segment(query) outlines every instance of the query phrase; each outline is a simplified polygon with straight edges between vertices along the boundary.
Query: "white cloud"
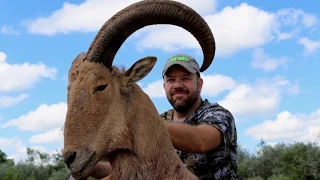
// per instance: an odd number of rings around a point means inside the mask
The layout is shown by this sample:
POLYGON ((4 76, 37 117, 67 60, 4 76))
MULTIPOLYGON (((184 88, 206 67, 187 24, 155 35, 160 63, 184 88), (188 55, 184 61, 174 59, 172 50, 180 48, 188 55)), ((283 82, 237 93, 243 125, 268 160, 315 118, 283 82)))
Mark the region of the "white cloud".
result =
POLYGON ((216 9, 218 5, 218 0, 201 0, 201 3, 198 2, 193 0, 177 0, 175 1, 180 2, 187 5, 188 6, 192 8, 200 14, 208 14, 216 11, 216 9))
POLYGON ((61 103, 50 105, 43 104, 39 106, 36 110, 32 111, 25 115, 23 115, 15 119, 10 120, 2 125, 0 123, 0 127, 4 128, 12 126, 17 126, 18 129, 24 131, 28 131, 45 132, 54 128, 60 128, 62 127, 65 120, 66 113, 67 109, 67 107, 66 103, 61 102, 61 103))
MULTIPOLYGON (((220 101, 218 103, 230 110, 233 114, 243 116, 243 115, 250 116, 269 116, 275 114, 283 95, 294 95, 300 93, 300 87, 298 82, 293 83, 280 76, 276 76, 272 78, 265 78, 257 79, 255 83, 242 83, 236 81, 230 77, 222 75, 216 74, 211 74, 207 75, 201 74, 204 81, 203 89, 201 95, 206 96, 213 97, 218 95, 223 92, 228 91, 228 94, 220 101)), ((161 98, 166 97, 165 94, 162 83, 163 83, 162 79, 148 84, 141 88, 152 98, 161 98)))
MULTIPOLYGON (((246 49, 266 44, 274 38, 273 31, 274 19, 275 15, 258 9, 245 3, 243 3, 236 7, 226 7, 220 12, 213 14, 204 16, 204 18, 209 25, 213 32, 217 46, 218 46, 216 54, 218 56, 228 56, 242 49, 246 49)), ((172 51, 184 48, 190 48, 199 49, 200 46, 194 37, 188 32, 178 27, 165 25, 156 29, 154 28, 145 35, 137 45, 138 49, 142 50, 143 49, 156 48, 168 51, 172 51)))
MULTIPOLYGON (((235 7, 226 6, 219 12, 215 12, 217 5, 217 0, 204 0, 200 3, 192 0, 177 0, 186 4, 193 8, 203 16, 213 31, 218 48, 215 56, 229 56, 243 49, 249 49, 264 45, 276 38, 280 40, 290 39, 298 35, 300 26, 310 28, 316 25, 318 21, 317 15, 307 13, 300 9, 288 8, 283 8, 276 12, 267 12, 250 5, 243 3, 235 7), (292 31, 281 32, 283 26, 292 26, 300 25, 292 31)), ((133 3, 138 2, 137 0, 121 0, 112 2, 112 6, 110 6, 112 0, 87 0, 80 4, 64 3, 62 7, 48 16, 39 17, 35 19, 26 20, 27 29, 31 33, 47 35, 54 35, 58 33, 63 33, 65 34, 76 31, 83 32, 95 32, 113 15, 120 10, 133 3), (77 14, 76 18, 73 14, 77 14)), ((155 49, 159 49, 170 52, 179 50, 185 48, 190 48, 200 50, 200 46, 194 37, 188 32, 179 27, 168 25, 156 25, 147 27, 136 32, 133 36, 139 38, 135 45, 138 50, 155 49)))
POLYGON ((309 28, 316 25, 319 21, 316 15, 312 14, 305 14, 303 15, 303 19, 302 21, 305 27, 309 28))
POLYGON ((7 25, 3 25, 1 28, 1 32, 2 34, 15 35, 19 35, 20 34, 19 31, 13 29, 13 27, 7 25))
MULTIPOLYGON (((202 95, 209 96, 215 96, 219 94, 224 91, 232 89, 236 86, 236 82, 231 78, 226 76, 220 75, 207 75, 201 74, 202 77, 204 82, 202 90, 202 95)), ((163 87, 163 80, 158 80, 156 81, 146 85, 147 86, 142 89, 152 98, 159 98, 166 97, 164 88, 163 87)))
MULTIPOLYGON (((280 41, 296 37, 300 31, 300 23, 309 24, 309 27, 313 26, 315 21, 313 21, 310 15, 301 10, 291 8, 281 9, 276 13, 264 11, 242 2, 239 6, 233 7, 228 6, 222 9, 222 11, 203 16, 206 21, 209 25, 215 37, 217 48, 216 56, 229 56, 241 50, 258 47, 266 44, 275 39, 280 41), (292 30, 281 31, 285 26, 296 27, 292 30)), ((159 49, 170 52, 186 48, 200 49, 200 46, 194 37, 188 32, 178 27, 166 25, 159 27, 147 27, 147 34, 144 36, 138 36, 143 39, 136 44, 138 50, 151 49, 159 49)))
MULTIPOLYGON (((215 12, 217 5, 217 0, 204 0, 200 3, 192 0, 180 0, 178 1, 186 4, 194 9, 202 15, 209 25, 214 34, 217 46, 216 56, 229 56, 243 49, 249 49, 264 45, 274 39, 283 40, 292 38, 298 34, 300 28, 296 28, 292 31, 281 32, 282 26, 289 26, 302 25, 309 28, 315 25, 318 21, 317 17, 313 14, 309 14, 300 9, 288 8, 284 8, 274 13, 261 10, 253 6, 243 3, 235 7, 226 6, 219 12, 215 12)), ((133 3, 138 2, 137 0, 124 0, 112 1, 112 6, 110 6, 112 0, 87 0, 80 4, 64 3, 62 7, 48 16, 24 21, 30 33, 49 35, 54 35, 58 33, 63 33, 65 34, 76 31, 85 32, 95 32, 113 15, 120 10, 133 3), (77 14, 76 18, 73 14, 77 14)), ((147 49, 159 49, 170 52, 179 50, 185 48, 190 48, 200 50, 200 46, 196 40, 190 33, 179 27, 168 25, 159 25, 155 26, 149 26, 137 31, 133 36, 139 38, 135 44, 136 48, 141 51, 147 49)))
POLYGON ((35 135, 30 138, 29 142, 33 144, 48 144, 57 142, 62 141, 63 141, 63 132, 61 128, 54 128, 54 129, 44 133, 35 135))
POLYGON ((281 32, 277 30, 276 32, 277 36, 277 40, 280 41, 295 38, 293 37, 297 37, 298 33, 300 32, 299 28, 295 28, 295 29, 289 32, 281 32))
POLYGON ((203 75, 202 73, 203 83, 203 88, 201 93, 206 96, 215 96, 225 91, 230 90, 236 87, 236 82, 230 77, 222 75, 217 74, 213 75, 203 75))
POLYGON ((275 70, 280 66, 285 66, 286 64, 289 60, 287 56, 276 58, 277 57, 272 57, 264 53, 264 50, 261 48, 257 48, 253 50, 252 56, 251 67, 261 69, 265 71, 271 71, 275 70))
MULTIPOLYGON (((274 38, 273 31, 275 18, 275 14, 264 11, 244 3, 236 7, 226 7, 220 12, 214 14, 217 4, 215 0, 205 0, 200 3, 190 0, 179 0, 193 8, 203 16, 211 28, 214 34, 216 42, 219 47, 217 50, 217 56, 227 56, 242 49, 250 48, 262 45, 270 41, 274 38)), ((112 6, 109 6, 111 0, 88 0, 83 3, 78 5, 75 4, 65 3, 62 8, 54 12, 48 17, 40 17, 36 19, 27 21, 27 25, 29 33, 34 33, 48 35, 53 35, 57 33, 68 33, 74 31, 89 32, 98 30, 108 18, 121 9, 130 4, 138 1, 121 0, 112 2, 112 6), (73 14, 77 14, 76 18, 73 14)), ((199 49, 200 47, 198 43, 192 35, 188 32, 179 27, 167 25, 158 25, 156 26, 147 27, 142 30, 145 33, 136 45, 139 50, 150 48, 156 48, 168 51, 177 50, 183 48, 192 48, 199 49)), ((139 31, 135 34, 138 34, 142 31, 139 31)))
POLYGON ((310 28, 314 26, 318 23, 318 17, 314 14, 307 13, 304 11, 300 9, 288 8, 281 8, 277 13, 277 19, 281 22, 286 26, 292 26, 301 25, 305 27, 306 28, 310 28))
MULTIPOLYGON (((47 35, 53 35, 57 33, 69 33, 73 31, 90 32, 98 30, 109 18, 117 12, 129 5, 133 3, 138 2, 138 0, 120 0, 116 1, 110 0, 87 0, 79 5, 66 2, 64 3, 62 8, 57 10, 47 17, 39 17, 35 19, 31 20, 26 20, 25 23, 29 32, 31 33, 47 35), (77 14, 77 16, 73 15, 77 14)), ((177 0, 190 6, 200 13, 206 14, 215 10, 217 5, 215 0, 202 0, 203 2, 199 3, 193 0, 177 0)))
POLYGON ((276 16, 279 21, 283 23, 283 25, 288 26, 295 26, 299 21, 301 17, 304 13, 304 11, 299 9, 289 8, 282 8, 277 12, 276 16))
POLYGON ((278 41, 290 39, 294 38, 298 38, 299 33, 300 33, 303 28, 312 28, 317 25, 318 19, 316 15, 310 14, 300 9, 288 8, 283 8, 279 10, 278 10, 276 14, 275 21, 275 29, 274 29, 277 36, 278 41), (288 28, 284 31, 280 31, 284 28, 288 28))
POLYGON ((246 130, 246 134, 250 136, 255 139, 261 139, 275 141, 291 141, 310 142, 314 142, 320 140, 319 132, 320 134, 320 109, 308 115, 302 114, 296 114, 294 115, 287 111, 284 111, 278 114, 274 120, 267 120, 260 124, 254 126, 246 130))
POLYGON ((268 88, 264 90, 265 86, 257 87, 249 86, 251 85, 242 84, 235 89, 230 92, 225 98, 225 99, 218 102, 223 106, 229 109, 232 113, 237 114, 247 115, 248 116, 253 115, 257 115, 273 113, 275 112, 278 106, 281 99, 280 94, 277 90, 273 88, 268 88))
POLYGON ((254 116, 268 116, 276 113, 278 107, 281 100, 283 94, 289 92, 292 94, 300 92, 297 90, 293 92, 292 87, 297 87, 297 84, 293 84, 287 80, 281 77, 277 76, 270 79, 258 79, 254 84, 242 83, 238 83, 236 87, 230 91, 226 97, 218 103, 220 104, 228 109, 233 113, 237 115, 254 116))
POLYGON ((0 136, 0 149, 4 152, 6 153, 8 159, 14 159, 15 162, 17 162, 25 158, 27 154, 26 152, 26 148, 23 144, 21 140, 21 139, 15 137, 9 138, 11 139, 5 138, 1 138, 0 136), (8 152, 10 153, 7 153, 8 152))
POLYGON ((4 52, 0 52, 0 63, 3 63, 5 60, 7 56, 4 52))
POLYGON ((278 142, 269 142, 266 144, 272 147, 276 147, 274 146, 278 145, 278 142))
MULTIPOLYGON (((165 92, 163 86, 163 80, 158 80, 149 84, 145 87, 142 88, 145 93, 148 94, 149 97, 152 98, 166 97, 165 92)), ((142 85, 141 83, 140 86, 142 85)))
POLYGON ((3 91, 7 91, 22 90, 28 88, 29 88, 42 78, 42 77, 54 79, 56 75, 57 71, 57 70, 53 68, 49 68, 45 65, 41 63, 33 64, 26 63, 20 64, 9 64, 5 61, 7 56, 4 52, 0 52, 0 92, 3 91))
POLYGON ((0 96, 0 108, 8 107, 13 106, 17 104, 27 98, 29 96, 26 94, 20 94, 20 95, 16 97, 8 96, 0 96))
POLYGON ((298 41, 298 43, 304 46, 305 52, 304 51, 305 55, 306 55, 316 51, 316 50, 320 49, 320 41, 318 41, 310 40, 309 38, 305 37, 301 38, 298 41))
POLYGON ((16 146, 18 144, 20 145, 22 141, 20 139, 16 138, 9 138, 11 139, 1 138, 0 136, 0 149, 2 150, 6 150, 13 146, 16 146))
MULTIPOLYGON (((25 146, 22 141, 21 139, 15 137, 9 138, 1 138, 0 136, 0 149, 4 152, 6 153, 8 159, 12 159, 17 163, 21 161, 25 161, 27 158, 28 157, 27 152, 27 147, 31 148, 31 149, 40 151, 42 153, 47 153, 50 155, 55 154, 56 152, 56 150, 50 150, 43 146, 25 146)), ((40 161, 39 157, 38 160, 36 157, 35 162, 37 163, 41 162, 40 161)), ((58 149, 62 147, 57 148, 58 149)))

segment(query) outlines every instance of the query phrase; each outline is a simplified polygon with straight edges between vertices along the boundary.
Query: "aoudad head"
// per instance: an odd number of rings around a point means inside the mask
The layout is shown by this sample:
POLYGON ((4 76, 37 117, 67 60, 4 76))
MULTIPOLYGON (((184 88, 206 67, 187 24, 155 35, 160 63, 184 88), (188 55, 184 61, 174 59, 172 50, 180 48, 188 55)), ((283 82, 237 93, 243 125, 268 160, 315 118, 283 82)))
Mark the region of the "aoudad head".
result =
POLYGON ((125 8, 117 13, 106 22, 101 28, 86 53, 80 53, 74 60, 69 71, 68 82, 68 90, 67 99, 68 107, 64 129, 64 143, 63 156, 70 172, 75 178, 80 179, 86 176, 96 163, 103 158, 107 158, 108 155, 118 149, 129 149, 133 148, 130 129, 128 126, 130 123, 132 112, 129 107, 140 106, 142 101, 147 101, 151 103, 150 99, 139 87, 136 83, 145 77, 152 69, 156 62, 157 58, 152 56, 145 57, 137 61, 123 73, 118 69, 113 66, 113 60, 117 52, 126 39, 137 30, 150 25, 162 24, 166 24, 178 26, 188 31, 195 37, 202 49, 203 53, 203 61, 200 71, 203 72, 209 67, 214 58, 215 52, 215 42, 211 30, 203 18, 195 11, 189 7, 181 3, 168 0, 145 0, 133 4, 125 8))

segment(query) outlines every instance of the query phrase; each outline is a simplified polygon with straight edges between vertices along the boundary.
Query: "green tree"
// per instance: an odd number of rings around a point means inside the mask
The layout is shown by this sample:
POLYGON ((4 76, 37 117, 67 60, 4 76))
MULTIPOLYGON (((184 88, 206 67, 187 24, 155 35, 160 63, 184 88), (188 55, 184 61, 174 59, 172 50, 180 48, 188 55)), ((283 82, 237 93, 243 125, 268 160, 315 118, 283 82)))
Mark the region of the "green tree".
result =
POLYGON ((262 139, 261 142, 258 144, 259 150, 256 154, 251 154, 243 148, 238 147, 237 151, 238 159, 238 173, 240 179, 256 179, 275 180, 298 179, 304 180, 311 179, 320 179, 320 149, 318 144, 314 143, 307 143, 297 142, 290 144, 279 143, 275 145, 271 146, 266 144, 262 139))
POLYGON ((66 170, 57 170, 59 171, 54 171, 50 176, 48 180, 60 180, 67 179, 65 180, 69 179, 69 176, 66 170))
MULTIPOLYGON (((296 142, 291 144, 279 143, 275 145, 267 145, 262 139, 259 144, 257 153, 251 153, 246 149, 240 146, 237 147, 238 165, 238 169, 239 179, 244 180, 287 180, 291 179, 312 180, 320 179, 320 146, 316 143, 308 143, 296 142)), ((8 160, 6 154, 0 151, 0 157, 1 161, 0 166, 0 180, 60 180, 69 178, 62 156, 61 150, 52 155, 46 154, 34 149, 28 148, 27 151, 27 160, 15 164, 12 160, 8 160)), ((93 178, 89 178, 89 180, 93 180, 93 178)))
POLYGON ((30 148, 27 148, 27 153, 28 157, 26 161, 29 163, 35 163, 41 165, 39 166, 47 165, 50 161, 51 158, 49 154, 40 152, 41 151, 30 148))
POLYGON ((48 178, 49 176, 48 172, 48 168, 46 167, 37 166, 37 165, 30 163, 18 163, 15 167, 20 174, 23 179, 28 179, 40 180, 44 180, 48 178))
POLYGON ((14 163, 13 159, 8 159, 6 154, 1 150, 0 151, 0 164, 3 163, 8 163, 13 165, 14 163))
POLYGON ((0 163, 6 163, 7 161, 7 156, 1 149, 0 151, 0 163))
POLYGON ((23 179, 20 174, 14 167, 15 166, 11 166, 7 168, 6 168, 2 175, 0 176, 1 180, 23 180, 23 179))

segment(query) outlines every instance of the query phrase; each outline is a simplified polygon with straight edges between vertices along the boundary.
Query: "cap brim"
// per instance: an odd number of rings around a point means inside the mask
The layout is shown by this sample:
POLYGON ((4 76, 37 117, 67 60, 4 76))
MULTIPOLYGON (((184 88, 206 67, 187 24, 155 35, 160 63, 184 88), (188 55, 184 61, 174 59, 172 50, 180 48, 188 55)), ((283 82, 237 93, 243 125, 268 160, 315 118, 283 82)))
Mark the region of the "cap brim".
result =
POLYGON ((180 65, 185 68, 185 69, 191 73, 196 73, 197 71, 197 70, 189 66, 182 61, 175 61, 171 62, 167 63, 167 64, 164 70, 163 71, 162 76, 164 76, 169 68, 174 65, 180 65))

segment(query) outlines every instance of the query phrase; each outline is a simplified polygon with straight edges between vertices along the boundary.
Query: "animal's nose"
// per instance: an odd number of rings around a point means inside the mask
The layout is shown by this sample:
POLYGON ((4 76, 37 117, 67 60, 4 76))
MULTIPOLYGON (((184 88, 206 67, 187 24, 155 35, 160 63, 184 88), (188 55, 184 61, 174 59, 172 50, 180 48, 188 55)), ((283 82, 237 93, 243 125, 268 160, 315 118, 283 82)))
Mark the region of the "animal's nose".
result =
POLYGON ((64 161, 67 166, 67 167, 71 167, 70 166, 75 159, 76 155, 76 154, 75 150, 74 152, 68 152, 64 161))

